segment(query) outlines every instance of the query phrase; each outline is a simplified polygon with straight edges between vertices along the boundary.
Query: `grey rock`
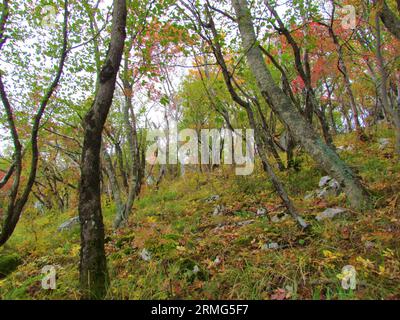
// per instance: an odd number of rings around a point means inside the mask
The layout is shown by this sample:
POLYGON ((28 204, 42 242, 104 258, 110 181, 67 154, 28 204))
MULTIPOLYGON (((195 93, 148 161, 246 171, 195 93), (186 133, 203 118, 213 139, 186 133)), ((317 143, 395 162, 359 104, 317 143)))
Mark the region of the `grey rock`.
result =
POLYGON ((214 208, 213 215, 214 216, 222 215, 224 213, 225 209, 226 208, 222 205, 218 205, 214 208))
POLYGON ((331 197, 335 197, 337 195, 337 191, 334 189, 326 188, 322 188, 324 189, 319 190, 317 194, 318 199, 319 198, 323 198, 325 199, 331 197))
POLYGON ((314 192, 309 192, 304 196, 304 200, 309 200, 313 199, 316 195, 316 193, 314 192))
POLYGON ((268 246, 269 249, 274 249, 272 250, 279 249, 279 244, 275 242, 271 243, 269 243, 268 246))
POLYGON ((59 226, 57 230, 60 232, 70 230, 76 225, 78 225, 80 221, 78 216, 76 217, 74 217, 66 221, 59 226))
POLYGON ((271 243, 264 244, 261 249, 264 250, 276 250, 280 248, 279 244, 275 242, 269 242, 271 243))
POLYGON ((308 224, 302 217, 298 216, 297 219, 296 219, 299 224, 302 228, 307 228, 309 225, 308 224))
POLYGON ((40 201, 36 201, 34 204, 34 208, 39 211, 39 212, 43 214, 45 211, 45 206, 40 201))
POLYGON ((337 149, 339 151, 350 151, 354 150, 354 147, 350 145, 351 146, 338 146, 337 149))
POLYGON ((340 186, 339 182, 334 179, 333 179, 329 181, 328 186, 329 188, 334 190, 339 191, 341 187, 340 186))
POLYGON ((211 196, 205 200, 207 201, 205 202, 209 203, 214 202, 220 199, 220 196, 218 195, 213 195, 211 196))
POLYGON ((155 181, 153 177, 151 176, 149 176, 146 181, 147 185, 151 186, 155 184, 155 181))
POLYGON ((140 257, 145 261, 150 261, 151 259, 151 254, 145 247, 140 253, 140 257))
POLYGON ((390 144, 390 139, 386 138, 380 138, 379 140, 378 138, 379 148, 381 150, 387 148, 390 144))
POLYGON ((275 223, 279 223, 280 221, 279 217, 277 216, 273 216, 271 219, 272 222, 275 223))
POLYGON ((216 265, 217 267, 217 265, 221 264, 222 261, 221 260, 219 256, 217 256, 213 262, 215 266, 216 265))
POLYGON ((329 208, 327 209, 321 213, 320 213, 316 216, 316 220, 320 221, 334 218, 335 217, 340 214, 347 212, 347 210, 343 208, 329 208))
POLYGON ((259 208, 257 211, 256 216, 265 216, 267 214, 267 210, 264 208, 259 208))
POLYGON ((341 187, 338 181, 334 179, 329 176, 325 176, 320 179, 319 185, 320 189, 317 190, 316 193, 317 198, 325 198, 334 197, 339 195, 341 191, 341 187))
POLYGON ((242 226, 249 225, 255 222, 253 221, 255 220, 245 220, 247 221, 242 221, 237 223, 237 226, 242 226))
POLYGON ((319 187, 321 188, 326 186, 332 179, 332 177, 328 176, 324 176, 320 179, 319 183, 319 187))
POLYGON ((192 272, 195 274, 198 274, 196 273, 200 272, 200 268, 196 265, 195 265, 192 272))
POLYGON ((279 216, 277 215, 272 217, 271 220, 271 222, 276 223, 282 222, 288 219, 289 217, 289 215, 287 214, 283 214, 285 215, 279 216))

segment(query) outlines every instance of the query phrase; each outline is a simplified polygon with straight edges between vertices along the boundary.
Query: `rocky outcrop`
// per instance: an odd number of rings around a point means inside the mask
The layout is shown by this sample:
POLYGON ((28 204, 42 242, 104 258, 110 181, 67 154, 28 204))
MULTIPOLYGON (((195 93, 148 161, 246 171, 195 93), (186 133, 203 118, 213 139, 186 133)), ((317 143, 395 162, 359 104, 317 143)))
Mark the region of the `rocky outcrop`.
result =
POLYGON ((78 217, 74 217, 66 221, 59 226, 57 230, 60 232, 65 231, 71 230, 73 227, 79 224, 79 217, 77 216, 78 217))

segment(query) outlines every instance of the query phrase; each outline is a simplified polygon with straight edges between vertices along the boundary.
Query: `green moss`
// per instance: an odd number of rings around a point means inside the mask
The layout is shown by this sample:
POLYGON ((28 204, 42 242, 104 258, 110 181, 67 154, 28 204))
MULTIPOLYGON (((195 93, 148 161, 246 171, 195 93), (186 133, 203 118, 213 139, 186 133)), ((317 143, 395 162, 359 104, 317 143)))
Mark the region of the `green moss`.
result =
POLYGON ((22 261, 19 255, 15 254, 10 254, 8 255, 0 255, 0 278, 6 276, 15 270, 22 262, 22 261))
POLYGON ((235 244, 241 246, 246 246, 250 245, 253 240, 253 237, 246 235, 244 236, 243 236, 239 238, 234 241, 235 244))
POLYGON ((115 246, 118 248, 122 248, 126 242, 127 243, 128 243, 133 240, 135 236, 133 232, 132 234, 127 235, 122 237, 116 241, 115 246))
POLYGON ((208 272, 201 267, 193 260, 189 258, 184 258, 179 261, 179 264, 180 276, 185 279, 190 283, 197 279, 204 281, 206 281, 209 277, 208 272), (197 272, 196 270, 195 268, 197 268, 197 272))

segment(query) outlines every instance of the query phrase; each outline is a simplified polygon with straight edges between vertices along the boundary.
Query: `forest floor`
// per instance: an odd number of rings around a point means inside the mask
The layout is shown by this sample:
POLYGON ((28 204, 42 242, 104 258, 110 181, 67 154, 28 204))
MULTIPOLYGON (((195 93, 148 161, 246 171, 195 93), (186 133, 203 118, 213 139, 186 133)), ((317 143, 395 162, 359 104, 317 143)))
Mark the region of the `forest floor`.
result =
MULTIPOLYGON (((319 222, 314 217, 327 208, 348 207, 344 194, 324 200, 316 199, 304 200, 305 193, 317 189, 319 180, 324 175, 305 155, 297 159, 302 170, 280 173, 298 209, 311 226, 308 231, 301 231, 291 218, 279 219, 285 211, 266 176, 258 166, 252 176, 235 176, 231 168, 219 168, 211 173, 189 173, 183 178, 163 181, 159 190, 147 186, 137 201, 128 225, 116 232, 111 229, 114 210, 111 204, 104 203, 104 213, 106 228, 106 248, 111 284, 107 299, 400 299, 400 162, 393 157, 393 144, 381 151, 377 138, 393 138, 391 130, 379 129, 367 143, 357 142, 352 134, 337 136, 336 146, 351 146, 353 150, 340 151, 342 158, 355 169, 371 191, 375 207, 362 213, 348 209, 346 214, 319 222), (346 290, 341 285, 342 267, 352 265, 357 272, 357 288, 346 290), (223 206, 221 215, 212 214, 218 205, 223 206), (256 216, 261 207, 267 210, 266 215, 256 216)), ((75 209, 64 213, 40 213, 32 208, 28 208, 9 243, 0 252, 16 253, 22 258, 22 264, 6 278, 0 280, 0 299, 78 299, 79 231, 78 227, 66 232, 57 232, 58 225, 77 214, 75 209), (41 289, 41 268, 47 265, 57 266, 57 289, 48 291, 41 289)))

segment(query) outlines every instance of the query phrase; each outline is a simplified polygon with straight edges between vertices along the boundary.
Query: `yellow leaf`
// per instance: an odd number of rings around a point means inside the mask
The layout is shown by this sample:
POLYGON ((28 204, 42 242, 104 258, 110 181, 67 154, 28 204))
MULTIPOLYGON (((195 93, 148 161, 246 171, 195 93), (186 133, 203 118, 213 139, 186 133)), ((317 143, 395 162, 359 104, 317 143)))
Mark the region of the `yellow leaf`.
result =
POLYGON ((64 253, 64 249, 62 248, 56 248, 58 249, 54 249, 56 250, 54 251, 56 255, 63 255, 64 253))
POLYGON ((328 258, 332 257, 333 255, 333 253, 331 251, 327 250, 323 250, 323 255, 328 258))
POLYGON ((323 250, 323 255, 327 258, 332 260, 337 259, 337 258, 342 256, 342 254, 338 253, 334 253, 328 250, 323 250))
POLYGON ((78 256, 80 251, 80 245, 74 245, 71 249, 71 255, 74 257, 78 256))
POLYGON ((393 250, 392 250, 388 248, 383 251, 383 256, 390 258, 388 257, 393 257, 394 255, 394 254, 393 250))
POLYGON ((379 268, 379 272, 378 273, 379 275, 383 275, 385 272, 385 267, 382 265, 380 265, 379 268))
POLYGON ((147 222, 150 223, 156 223, 157 222, 157 218, 153 216, 149 217, 147 217, 147 222))
POLYGON ((368 259, 365 259, 360 256, 359 255, 356 259, 356 261, 360 262, 363 266, 365 268, 373 268, 374 266, 372 262, 368 259))

